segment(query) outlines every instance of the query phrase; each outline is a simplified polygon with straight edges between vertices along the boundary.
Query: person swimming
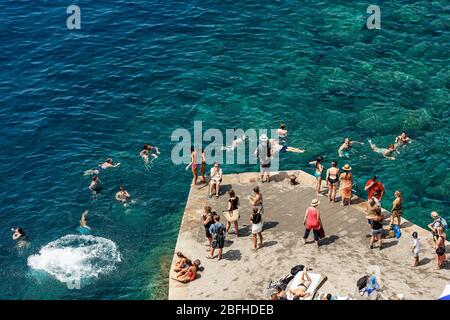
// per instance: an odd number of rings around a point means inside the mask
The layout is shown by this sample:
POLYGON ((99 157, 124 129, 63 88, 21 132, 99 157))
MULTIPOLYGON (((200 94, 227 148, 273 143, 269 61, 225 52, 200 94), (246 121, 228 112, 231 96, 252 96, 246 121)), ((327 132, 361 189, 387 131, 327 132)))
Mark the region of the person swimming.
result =
POLYGON ((274 139, 269 140, 271 143, 275 152, 284 153, 289 152, 300 153, 304 153, 305 151, 306 150, 294 147, 292 147, 287 145, 287 138, 288 132, 284 123, 280 123, 280 128, 278 128, 276 132, 279 138, 278 142, 274 139))
POLYGON ((284 123, 282 123, 280 124, 280 128, 278 128, 276 132, 279 138, 279 142, 281 145, 286 144, 286 140, 287 138, 288 132, 284 123))
POLYGON ((278 143, 275 139, 269 139, 269 141, 272 147, 273 153, 274 154, 278 152, 281 153, 290 152, 297 153, 301 153, 305 152, 305 150, 293 147, 290 147, 286 145, 282 145, 278 143))
POLYGON ((84 174, 85 175, 94 175, 92 174, 98 175, 100 172, 105 170, 109 168, 115 168, 121 165, 119 164, 121 163, 114 164, 112 158, 107 158, 106 161, 101 164, 99 164, 97 169, 90 169, 85 171, 84 174))
POLYGON ((88 234, 91 232, 91 228, 87 225, 88 217, 87 219, 88 210, 86 209, 82 214, 80 221, 80 226, 76 229, 82 234, 88 234))
POLYGON ((344 156, 348 158, 349 157, 349 153, 354 143, 360 144, 362 145, 365 143, 357 141, 353 141, 351 140, 347 137, 346 139, 345 137, 343 144, 339 147, 338 152, 338 153, 340 157, 344 157, 344 156))
POLYGON ((382 154, 384 157, 390 160, 396 160, 396 158, 392 156, 395 153, 400 154, 396 148, 397 147, 393 144, 391 144, 387 147, 389 148, 379 148, 374 144, 373 144, 371 140, 368 140, 369 143, 371 147, 374 152, 382 154))
POLYGON ((139 154, 141 158, 142 158, 144 162, 145 168, 148 172, 149 169, 149 166, 151 162, 158 158, 158 156, 160 153, 159 149, 155 146, 151 146, 151 145, 147 143, 143 145, 139 154), (151 160, 149 160, 149 156, 151 156, 154 158, 151 160), (156 153, 152 153, 152 150, 155 150, 156 153))
POLYGON ((101 182, 98 176, 97 177, 96 175, 92 177, 92 180, 90 184, 89 189, 93 192, 91 193, 96 194, 100 193, 103 188, 101 186, 101 182))
POLYGON ((117 192, 115 197, 117 201, 124 203, 130 198, 130 194, 127 192, 123 186, 121 186, 118 192, 117 192))
POLYGON ((11 231, 13 232, 12 239, 15 241, 17 241, 17 246, 18 248, 22 248, 26 246, 27 242, 26 238, 26 234, 24 230, 20 227, 16 228, 13 228, 11 231))
POLYGON ((222 146, 221 149, 222 150, 228 151, 226 152, 232 151, 238 147, 242 142, 244 142, 247 137, 245 134, 243 134, 241 135, 231 143, 231 145, 223 147, 225 146, 222 146))
POLYGON ((395 142, 396 147, 403 146, 408 144, 412 142, 412 138, 411 140, 407 135, 405 131, 403 131, 400 135, 396 137, 395 142))

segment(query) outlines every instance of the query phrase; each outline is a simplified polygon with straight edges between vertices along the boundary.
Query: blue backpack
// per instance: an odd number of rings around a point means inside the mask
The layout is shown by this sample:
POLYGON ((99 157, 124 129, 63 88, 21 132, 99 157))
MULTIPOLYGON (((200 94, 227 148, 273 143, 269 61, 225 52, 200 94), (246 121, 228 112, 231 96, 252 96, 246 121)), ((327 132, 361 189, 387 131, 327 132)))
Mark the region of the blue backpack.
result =
POLYGON ((394 226, 393 224, 394 234, 395 238, 398 239, 401 237, 401 233, 400 228, 399 226, 395 224, 394 226))

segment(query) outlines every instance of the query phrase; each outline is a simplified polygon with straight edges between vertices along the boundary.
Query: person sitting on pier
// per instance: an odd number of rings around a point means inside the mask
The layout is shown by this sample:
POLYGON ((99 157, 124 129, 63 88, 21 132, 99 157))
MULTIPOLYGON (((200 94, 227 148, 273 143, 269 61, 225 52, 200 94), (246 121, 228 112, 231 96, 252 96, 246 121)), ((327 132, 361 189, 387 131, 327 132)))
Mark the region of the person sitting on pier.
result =
POLYGON ((187 268, 182 270, 177 274, 176 278, 171 278, 174 280, 178 281, 182 283, 187 283, 195 280, 197 276, 197 272, 201 263, 198 259, 194 261, 192 265, 191 265, 187 268))
POLYGON ((301 282, 298 286, 297 288, 291 289, 293 288, 288 289, 288 292, 292 294, 294 297, 294 301, 296 297, 299 298, 306 298, 311 294, 307 292, 306 292, 311 284, 312 283, 312 279, 310 277, 307 272, 307 268, 305 267, 301 276, 301 282))
POLYGON ((179 272, 184 269, 188 268, 191 265, 187 263, 187 261, 191 262, 190 261, 183 253, 179 252, 176 253, 178 254, 176 254, 178 258, 177 262, 175 263, 174 270, 175 272, 179 272))
POLYGON ((219 197, 220 189, 220 185, 222 181, 222 170, 217 162, 215 162, 213 168, 211 168, 210 172, 210 176, 211 180, 210 181, 209 196, 211 199, 213 190, 215 187, 215 193, 217 198, 219 197))

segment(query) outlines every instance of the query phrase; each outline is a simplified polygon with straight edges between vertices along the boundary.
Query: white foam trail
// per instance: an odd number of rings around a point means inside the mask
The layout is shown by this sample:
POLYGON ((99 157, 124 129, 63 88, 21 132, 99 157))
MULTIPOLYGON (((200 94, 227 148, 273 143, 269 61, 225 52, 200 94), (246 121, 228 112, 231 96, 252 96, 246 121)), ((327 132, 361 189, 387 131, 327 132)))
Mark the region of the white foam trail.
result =
POLYGON ((40 250, 38 254, 32 255, 28 257, 28 266, 33 269, 44 271, 51 275, 61 282, 69 284, 79 284, 87 282, 96 278, 100 275, 108 274, 116 268, 116 264, 121 261, 121 256, 115 243, 111 240, 90 235, 68 235, 49 243, 40 250))

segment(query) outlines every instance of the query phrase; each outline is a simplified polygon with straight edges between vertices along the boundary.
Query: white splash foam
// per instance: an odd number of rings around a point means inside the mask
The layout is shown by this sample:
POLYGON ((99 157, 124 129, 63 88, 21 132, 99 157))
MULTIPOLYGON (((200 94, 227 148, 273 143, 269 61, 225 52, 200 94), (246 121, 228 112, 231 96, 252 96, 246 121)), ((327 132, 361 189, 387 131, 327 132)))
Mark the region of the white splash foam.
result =
POLYGON ((81 283, 89 282, 101 275, 108 274, 116 268, 116 264, 121 261, 121 256, 115 243, 109 239, 87 235, 68 235, 49 243, 40 250, 38 254, 32 255, 28 257, 28 266, 33 269, 44 271, 51 275, 61 282, 81 286, 81 283))

